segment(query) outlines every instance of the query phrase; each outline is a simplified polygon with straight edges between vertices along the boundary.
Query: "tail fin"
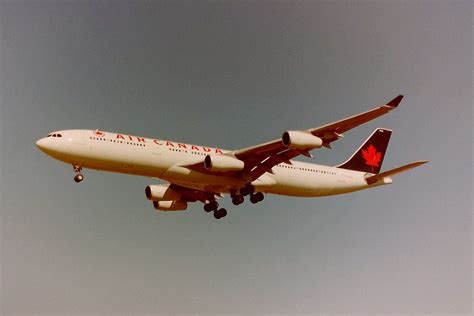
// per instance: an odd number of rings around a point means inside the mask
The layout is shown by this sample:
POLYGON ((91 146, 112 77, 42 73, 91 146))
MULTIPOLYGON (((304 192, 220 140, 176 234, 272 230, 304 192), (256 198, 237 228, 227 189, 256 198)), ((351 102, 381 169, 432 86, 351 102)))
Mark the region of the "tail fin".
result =
POLYGON ((392 131, 384 128, 377 128, 364 143, 347 161, 335 167, 340 168, 358 171, 376 174, 379 173, 384 159, 392 131))

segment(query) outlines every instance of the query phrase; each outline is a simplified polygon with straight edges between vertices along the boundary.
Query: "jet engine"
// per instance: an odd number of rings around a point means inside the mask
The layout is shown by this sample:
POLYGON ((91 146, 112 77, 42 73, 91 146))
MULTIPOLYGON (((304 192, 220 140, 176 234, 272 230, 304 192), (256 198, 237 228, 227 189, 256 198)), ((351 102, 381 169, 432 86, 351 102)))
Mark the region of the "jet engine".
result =
POLYGON ((154 208, 157 210, 162 211, 183 211, 187 209, 187 202, 179 200, 167 200, 165 201, 153 201, 154 208))
POLYGON ((205 169, 213 171, 223 172, 228 171, 239 171, 244 169, 244 162, 236 158, 231 157, 223 155, 207 155, 204 161, 204 165, 205 169))
POLYGON ((171 188, 169 188, 169 185, 150 185, 146 187, 145 192, 147 199, 154 201, 165 200, 177 200, 181 199, 181 193, 171 188))
POLYGON ((304 132, 300 131, 285 131, 282 136, 282 141, 283 145, 290 149, 301 150, 307 151, 312 149, 319 148, 323 145, 323 140, 320 138, 309 133, 304 132))

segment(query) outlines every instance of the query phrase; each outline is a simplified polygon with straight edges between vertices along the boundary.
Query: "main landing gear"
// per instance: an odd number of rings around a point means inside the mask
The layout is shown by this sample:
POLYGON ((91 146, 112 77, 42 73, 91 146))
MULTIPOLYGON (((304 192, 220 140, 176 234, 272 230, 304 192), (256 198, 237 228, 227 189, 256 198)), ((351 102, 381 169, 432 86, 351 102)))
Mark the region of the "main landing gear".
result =
POLYGON ((242 187, 239 191, 242 196, 246 196, 254 193, 255 191, 255 187, 251 185, 247 184, 246 186, 242 187))
POLYGON ((219 207, 219 203, 218 205, 217 201, 213 200, 207 203, 205 203, 204 208, 205 211, 208 212, 215 211, 219 207))
POLYGON ((204 210, 207 212, 214 212, 214 216, 216 219, 220 219, 226 216, 227 214, 227 210, 224 208, 220 208, 219 210, 219 205, 217 201, 213 200, 210 201, 204 204, 204 210))
POLYGON ((233 196, 232 197, 232 203, 235 205, 239 205, 243 203, 244 201, 244 196, 240 195, 235 195, 233 196))
POLYGON ((251 203, 255 204, 263 200, 264 198, 264 196, 262 192, 256 192, 258 193, 253 193, 250 197, 250 199, 251 203))
POLYGON ((226 216, 227 214, 227 210, 224 208, 219 209, 214 211, 214 216, 216 219, 220 219, 226 216))
MULTIPOLYGON (((255 192, 255 187, 254 187, 251 185, 247 185, 240 189, 240 192, 242 200, 239 204, 243 202, 243 196, 250 195, 250 199, 251 203, 255 204, 263 200, 264 198, 264 196, 262 192, 255 192)), ((233 197, 233 201, 234 203, 234 199, 233 197)), ((236 205, 239 205, 237 204, 233 203, 236 205)))
MULTIPOLYGON (((239 205, 243 203, 245 196, 250 195, 250 201, 252 204, 256 204, 264 199, 264 194, 261 192, 255 192, 255 188, 251 185, 247 185, 238 191, 231 191, 232 204, 239 205)), ((213 200, 207 201, 204 205, 204 210, 209 213, 210 212, 214 212, 214 217, 217 219, 224 218, 227 214, 227 210, 223 208, 219 208, 219 204, 214 198, 213 200)))
POLYGON ((74 172, 77 174, 74 176, 74 180, 77 184, 78 183, 82 181, 83 181, 84 177, 80 172, 82 171, 82 167, 79 165, 73 165, 74 172))

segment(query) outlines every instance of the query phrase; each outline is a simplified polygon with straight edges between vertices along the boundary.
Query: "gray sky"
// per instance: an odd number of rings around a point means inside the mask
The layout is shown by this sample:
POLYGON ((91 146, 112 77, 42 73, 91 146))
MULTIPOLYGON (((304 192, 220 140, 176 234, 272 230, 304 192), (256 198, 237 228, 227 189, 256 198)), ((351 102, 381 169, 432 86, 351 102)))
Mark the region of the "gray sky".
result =
POLYGON ((243 314, 400 313, 470 314, 472 295, 472 4, 468 1, 434 2, 207 2, 76 2, 3 1, 0 5, 1 153, 1 287, 3 315, 29 314, 189 314, 243 314), (394 129, 383 170, 425 158, 432 162, 398 177, 390 186, 343 196, 309 199, 269 196, 261 204, 235 207, 227 200, 223 203, 231 213, 218 222, 197 204, 182 213, 155 213, 143 194, 145 186, 157 180, 86 170, 84 183, 74 184, 72 168, 38 152, 34 142, 53 130, 76 128, 99 129, 236 149, 279 137, 283 131, 321 125, 371 108, 401 94, 407 95, 399 110, 350 132, 330 150, 317 150, 315 162, 332 165, 344 161, 377 126, 394 129))

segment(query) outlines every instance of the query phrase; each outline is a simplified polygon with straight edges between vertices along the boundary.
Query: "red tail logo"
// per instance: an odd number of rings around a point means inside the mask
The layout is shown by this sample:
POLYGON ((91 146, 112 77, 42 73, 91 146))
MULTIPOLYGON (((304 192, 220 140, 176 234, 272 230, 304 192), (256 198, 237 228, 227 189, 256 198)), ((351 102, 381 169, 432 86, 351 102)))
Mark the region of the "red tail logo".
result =
POLYGON ((379 167, 379 162, 380 164, 382 154, 381 152, 377 152, 375 147, 371 144, 370 144, 367 149, 367 150, 362 149, 362 155, 365 161, 365 164, 371 166, 371 170, 373 173, 373 167, 379 167))

